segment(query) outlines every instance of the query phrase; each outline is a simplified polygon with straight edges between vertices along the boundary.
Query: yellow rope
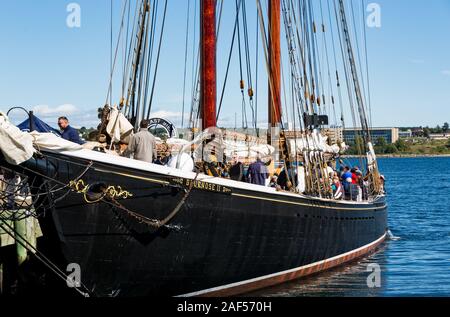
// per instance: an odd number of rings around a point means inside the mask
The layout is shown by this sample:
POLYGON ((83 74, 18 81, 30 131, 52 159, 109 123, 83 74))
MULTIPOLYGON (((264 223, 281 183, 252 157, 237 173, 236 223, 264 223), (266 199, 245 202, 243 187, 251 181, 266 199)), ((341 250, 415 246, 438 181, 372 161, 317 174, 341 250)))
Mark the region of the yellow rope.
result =
POLYGON ((101 201, 106 197, 113 199, 126 199, 133 196, 133 194, 125 190, 123 190, 121 186, 110 186, 106 188, 100 198, 93 200, 88 200, 88 193, 90 186, 86 184, 83 180, 79 180, 76 182, 70 180, 69 187, 76 192, 83 195, 85 201, 90 204, 97 203, 101 201))

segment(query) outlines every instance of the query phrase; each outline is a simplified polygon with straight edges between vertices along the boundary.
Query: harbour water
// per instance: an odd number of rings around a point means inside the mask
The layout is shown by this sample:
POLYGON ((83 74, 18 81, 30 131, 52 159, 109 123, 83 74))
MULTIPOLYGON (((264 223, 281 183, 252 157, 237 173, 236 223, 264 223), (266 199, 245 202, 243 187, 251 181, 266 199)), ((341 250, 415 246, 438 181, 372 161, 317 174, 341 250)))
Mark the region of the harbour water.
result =
POLYGON ((371 296, 450 296, 450 158, 393 158, 391 159, 380 159, 380 168, 387 181, 389 209, 389 227, 396 239, 388 241, 374 254, 355 263, 309 278, 251 294, 253 296, 284 296, 288 297, 309 296, 344 296, 348 297, 371 296), (381 269, 381 286, 370 288, 367 283, 368 276, 373 273, 374 263, 381 269))

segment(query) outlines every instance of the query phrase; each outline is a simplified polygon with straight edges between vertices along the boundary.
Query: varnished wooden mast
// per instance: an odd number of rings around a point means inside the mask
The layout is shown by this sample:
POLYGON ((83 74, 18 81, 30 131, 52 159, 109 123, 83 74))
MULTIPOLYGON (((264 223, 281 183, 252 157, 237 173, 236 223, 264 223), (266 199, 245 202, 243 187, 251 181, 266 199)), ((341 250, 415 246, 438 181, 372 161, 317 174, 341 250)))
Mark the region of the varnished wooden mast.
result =
POLYGON ((281 120, 281 60, 280 56, 281 52, 280 45, 280 0, 269 0, 269 58, 270 70, 268 103, 269 107, 268 111, 269 115, 269 127, 279 127, 281 120))
POLYGON ((204 129, 216 126, 216 0, 201 0, 201 81, 201 100, 202 128, 204 129))

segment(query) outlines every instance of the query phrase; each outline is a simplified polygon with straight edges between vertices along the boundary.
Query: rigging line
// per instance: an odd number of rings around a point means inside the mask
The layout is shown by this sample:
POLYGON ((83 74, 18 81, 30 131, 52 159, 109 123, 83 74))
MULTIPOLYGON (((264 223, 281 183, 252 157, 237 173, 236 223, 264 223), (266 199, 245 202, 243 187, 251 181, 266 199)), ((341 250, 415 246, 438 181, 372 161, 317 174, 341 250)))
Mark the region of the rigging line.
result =
POLYGON ((149 0, 142 0, 140 4, 138 21, 137 20, 136 35, 135 46, 133 52, 134 53, 129 83, 126 103, 126 107, 132 107, 129 111, 131 114, 131 120, 136 116, 135 107, 136 107, 135 100, 136 96, 135 95, 139 68, 142 67, 140 64, 141 59, 146 19, 148 18, 149 0))
POLYGON ((244 33, 245 54, 246 56, 246 66, 248 85, 248 90, 249 104, 252 114, 252 124, 253 128, 257 129, 257 124, 255 120, 255 112, 253 98, 254 93, 253 91, 252 68, 251 66, 250 49, 248 31, 248 25, 246 7, 245 1, 243 1, 242 6, 242 13, 244 33))
POLYGON ((148 120, 150 116, 152 105, 154 94, 155 87, 157 74, 158 70, 160 55, 162 45, 162 41, 164 32, 164 28, 166 19, 167 8, 168 0, 165 0, 165 4, 163 18, 159 43, 157 57, 153 81, 152 89, 149 102, 147 115, 146 119, 148 120))
MULTIPOLYGON (((284 21, 286 37, 289 48, 291 59, 291 78, 293 78, 292 85, 293 85, 295 80, 296 86, 295 93, 296 97, 298 113, 298 118, 300 126, 303 132, 303 124, 301 114, 305 112, 303 109, 303 100, 301 96, 301 83, 299 82, 300 76, 296 73, 301 71, 297 68, 295 64, 300 64, 296 62, 295 54, 293 54, 296 49, 295 46, 295 41, 293 40, 292 19, 291 17, 293 17, 295 23, 294 24, 296 27, 297 40, 299 41, 300 52, 302 52, 302 45, 300 39, 298 27, 297 20, 294 13, 291 9, 293 6, 291 1, 286 5, 285 1, 282 2, 283 5, 284 21), (299 107, 303 110, 301 112, 299 107)), ((306 64, 301 53, 303 65, 306 64)), ((293 112, 294 119, 295 121, 295 108, 293 112)), ((306 139, 306 144, 307 142, 309 148, 309 141, 310 140, 306 139)), ((304 139, 303 134, 302 135, 302 139, 304 139)))
MULTIPOLYGON (((320 9, 322 18, 323 30, 323 34, 324 46, 326 58, 327 65, 327 69, 330 93, 331 93, 331 103, 333 111, 336 126, 338 122, 337 119, 335 105, 333 84, 332 83, 330 65, 327 40, 325 29, 325 20, 323 11, 322 0, 318 0, 320 1, 320 9)), ((331 29, 331 24, 330 27, 331 29)))
POLYGON ((352 19, 354 31, 354 36, 355 40, 359 66, 359 70, 361 79, 363 93, 362 96, 365 104, 367 98, 365 95, 366 93, 365 78, 363 70, 363 64, 361 58, 361 53, 359 41, 358 36, 356 21, 353 3, 350 3, 351 10, 352 14, 352 19))
POLYGON ((234 30, 233 31, 231 45, 227 63, 227 70, 226 68, 224 83, 222 88, 221 97, 219 103, 218 111, 217 112, 216 119, 218 122, 221 111, 223 102, 223 100, 225 91, 231 63, 232 55, 234 48, 235 39, 239 21, 239 13, 241 5, 241 2, 246 0, 239 0, 239 4, 236 4, 236 10, 237 8, 236 14, 234 30))
MULTIPOLYGON (((348 73, 349 72, 348 67, 348 63, 349 63, 346 57, 344 47, 343 41, 344 41, 339 20, 338 10, 337 8, 336 1, 338 0, 333 0, 335 17, 338 32, 338 41, 340 46, 341 54, 343 60, 343 64, 344 72, 346 83, 348 93, 350 109, 351 109, 352 119, 354 128, 358 127, 357 120, 355 114, 353 95, 351 88, 349 84, 350 81, 348 73)), ((359 132, 357 132, 357 135, 359 135, 359 132)))
MULTIPOLYGON (((305 50, 305 58, 307 62, 307 67, 306 71, 309 75, 310 79, 309 80, 309 95, 314 97, 315 93, 315 77, 313 69, 311 51, 311 38, 310 40, 311 27, 310 22, 308 16, 308 9, 307 11, 308 6, 306 0, 305 0, 303 4, 304 5, 303 10, 303 23, 305 50)), ((315 105, 315 98, 308 97, 311 107, 311 114, 314 114, 316 112, 315 105)))
POLYGON ((242 97, 242 103, 241 107, 242 115, 242 128, 247 129, 248 127, 247 117, 246 110, 246 104, 245 100, 244 91, 245 86, 243 76, 242 57, 240 29, 240 25, 239 16, 240 8, 243 7, 243 3, 241 0, 238 4, 238 0, 235 1, 236 5, 237 17, 238 21, 237 25, 238 45, 239 66, 240 72, 240 86, 242 97))
POLYGON ((349 63, 354 86, 359 115, 362 127, 364 131, 365 141, 366 145, 371 141, 370 130, 368 129, 368 125, 364 102, 361 91, 358 76, 351 40, 348 28, 347 18, 346 17, 345 8, 343 0, 339 0, 340 13, 343 32, 344 37, 347 48, 347 52, 349 59, 349 63))
MULTIPOLYGON (((298 166, 298 152, 297 135, 296 116, 296 110, 295 112, 296 106, 295 108, 296 103, 295 102, 295 98, 291 98, 292 108, 293 125, 294 135, 294 142, 295 154, 295 158, 296 166, 298 166)), ((293 97, 295 93, 294 90, 295 90, 294 86, 294 82, 295 81, 291 80, 291 94, 293 97)))
POLYGON ((312 62, 314 71, 315 81, 315 100, 314 102, 317 106, 318 113, 321 113, 321 108, 317 98, 321 95, 321 77, 320 65, 318 61, 317 43, 316 34, 314 31, 315 26, 313 6, 311 0, 309 0, 309 22, 310 28, 312 34, 310 35, 311 41, 312 62))
POLYGON ((248 87, 252 89, 252 76, 251 67, 250 50, 249 41, 248 30, 247 15, 245 1, 243 1, 242 4, 242 14, 243 24, 244 38, 244 42, 245 48, 244 46, 245 51, 247 67, 247 73, 248 87))
POLYGON ((194 127, 196 123, 200 123, 198 121, 200 114, 200 100, 199 102, 200 88, 200 42, 199 44, 196 59, 193 58, 193 61, 197 61, 195 65, 195 73, 193 73, 193 88, 192 92, 191 109, 191 115, 190 122, 191 122, 193 127, 194 127), (195 123, 194 121, 194 117, 198 120, 195 123), (194 115, 195 110, 198 113, 194 116, 194 115), (196 106, 198 107, 195 109, 193 108, 196 106))
MULTIPOLYGON (((193 31, 194 35, 193 36, 192 55, 192 66, 191 71, 192 79, 191 77, 192 91, 192 95, 194 95, 195 83, 194 84, 196 74, 195 73, 194 69, 195 69, 196 60, 195 56, 195 52, 197 37, 196 25, 197 17, 197 2, 198 1, 194 0, 194 14, 193 31)), ((198 51, 199 49, 199 44, 197 47, 198 51)))
MULTIPOLYGON (((275 103, 274 87, 273 80, 273 76, 271 76, 271 68, 269 64, 268 47, 267 37, 263 14, 262 9, 261 2, 260 0, 256 0, 258 16, 263 44, 265 60, 265 64, 268 75, 269 74, 268 78, 270 90, 271 90, 271 94, 270 98, 272 98, 272 102, 275 103)), ((287 180, 290 181, 289 171, 290 163, 290 155, 289 151, 290 151, 289 147, 287 146, 283 161, 284 167, 286 171, 287 180)), ((278 109, 274 108, 275 116, 281 117, 280 123, 279 123, 281 130, 284 134, 285 130, 285 126, 283 122, 282 116, 277 113, 278 109)), ((270 30, 270 24, 269 26, 269 32, 270 30)))
MULTIPOLYGON (((297 90, 296 88, 297 96, 297 104, 301 109, 301 113, 299 110, 299 121, 302 126, 303 122, 301 118, 302 114, 308 112, 312 115, 314 113, 312 104, 311 99, 308 95, 310 93, 309 88, 308 66, 309 64, 306 60, 306 54, 305 50, 307 50, 306 35, 303 36, 303 44, 300 34, 301 24, 301 20, 297 21, 296 17, 295 12, 292 11, 285 19, 294 20, 294 24, 296 28, 296 31, 294 35, 292 35, 293 31, 289 31, 291 37, 296 37, 288 43, 295 49, 295 38, 296 38, 298 45, 300 58, 298 57, 296 58, 300 60, 297 67, 291 67, 293 75, 297 82, 297 90), (302 86, 304 90, 303 97, 302 94, 302 86), (303 80, 304 86, 302 83, 303 80)), ((302 17, 301 11, 301 6, 299 3, 299 16, 302 17)), ((292 54, 292 59, 295 61, 296 56, 292 54)), ((291 8, 292 6, 292 0, 291 2, 291 8)))
POLYGON ((368 53, 367 34, 367 29, 365 15, 365 4, 364 0, 361 0, 362 12, 363 10, 362 14, 363 24, 362 22, 364 33, 364 40, 365 54, 366 72, 367 88, 367 92, 369 111, 369 124, 372 128, 372 105, 370 83, 370 77, 368 53))
POLYGON ((314 40, 313 53, 317 76, 319 76, 317 79, 317 85, 318 89, 316 98, 318 98, 317 103, 319 107, 319 113, 322 114, 325 110, 323 106, 326 100, 320 100, 324 97, 325 87, 323 83, 322 60, 320 56, 319 43, 317 32, 318 32, 315 17, 314 8, 311 2, 310 4, 310 12, 313 25, 313 32, 312 37, 314 40))
MULTIPOLYGON (((125 91, 127 91, 127 81, 129 86, 132 80, 131 75, 132 68, 133 68, 131 64, 133 61, 132 57, 131 59, 132 53, 132 48, 135 44, 135 38, 136 38, 135 34, 137 25, 136 22, 138 15, 140 15, 140 9, 139 0, 136 0, 134 17, 133 18, 132 27, 133 25, 130 35, 131 35, 130 40, 126 42, 128 46, 128 54, 126 54, 126 61, 127 59, 126 67, 126 71, 123 75, 123 86, 122 97, 125 98, 125 91)), ((127 112, 126 115, 128 115, 127 112)), ((130 22, 129 20, 128 23, 130 22)), ((127 98, 128 100, 128 95, 127 98)))
POLYGON ((332 15, 331 11, 330 0, 327 0, 327 4, 329 20, 330 25, 331 37, 333 52, 336 76, 336 82, 338 93, 339 103, 341 114, 341 121, 343 129, 345 129, 345 122, 344 113, 343 102, 342 91, 340 83, 338 69, 337 56, 335 40, 335 35, 333 30, 332 15))
MULTIPOLYGON (((193 68, 192 79, 191 112, 190 122, 194 124, 192 120, 194 120, 193 112, 195 111, 194 106, 199 103, 200 71, 200 53, 201 49, 199 41, 197 48, 197 53, 195 56, 195 44, 193 47, 193 54, 192 58, 193 62, 193 68)), ((199 111, 199 105, 196 110, 199 111)))
MULTIPOLYGON (((60 278, 67 283, 68 277, 59 267, 46 257, 43 253, 38 250, 19 233, 2 218, 4 217, 0 217, 0 228, 15 240, 15 241, 32 254, 48 268, 60 278)), ((86 293, 75 287, 74 288, 78 293, 87 298, 91 292, 81 281, 79 285, 85 289, 86 293)))
MULTIPOLYGON (((297 49, 295 45, 295 41, 293 39, 294 36, 292 26, 293 25, 291 17, 292 11, 292 5, 291 1, 285 2, 287 1, 282 1, 283 17, 285 29, 286 41, 289 53, 290 65, 290 86, 298 85, 298 89, 293 90, 292 100, 301 104, 302 100, 299 94, 301 85, 300 81, 299 70, 299 64, 296 59, 295 53, 297 49)), ((293 113, 294 117, 296 115, 293 113)))
POLYGON ((124 23, 124 19, 126 10, 126 5, 123 6, 122 20, 117 43, 116 47, 115 52, 114 60, 112 64, 109 82, 109 87, 105 103, 106 104, 108 103, 108 99, 110 99, 110 95, 112 95, 112 84, 113 76, 115 69, 116 62, 118 54, 118 49, 119 51, 121 37, 124 23))
MULTIPOLYGON (((290 51, 291 52, 290 56, 293 61, 291 64, 291 76, 293 76, 297 83, 297 87, 296 91, 297 95, 297 105, 301 107, 301 113, 299 110, 299 117, 300 115, 309 111, 308 106, 310 100, 306 95, 309 86, 307 70, 307 64, 305 58, 305 53, 299 31, 301 27, 296 17, 295 12, 291 11, 290 14, 286 14, 284 19, 285 23, 286 35, 290 35, 291 40, 288 40, 288 43, 291 48, 290 51), (301 62, 296 62, 296 56, 293 54, 296 49, 295 44, 295 38, 297 41, 299 50, 297 54, 300 54, 300 59, 297 55, 297 59, 301 62), (295 35, 291 27, 287 26, 286 24, 292 23, 292 19, 294 20, 295 30, 295 35), (304 81, 304 91, 305 101, 303 101, 303 97, 301 95, 301 91, 303 86, 302 82, 304 81)), ((299 15, 301 18, 301 6, 299 2, 299 15)), ((289 8, 293 7, 292 0, 291 0, 289 4, 289 8)), ((283 1, 283 3, 286 8, 286 5, 283 1)), ((302 122, 301 118, 298 119, 302 122)))
MULTIPOLYGON (((307 21, 307 7, 306 0, 302 1, 300 20, 300 30, 303 30, 301 38, 297 27, 297 39, 299 43, 299 47, 302 48, 303 46, 302 55, 303 69, 305 84, 305 91, 306 89, 305 97, 307 105, 307 110, 311 115, 315 113, 314 105, 314 101, 311 100, 310 95, 314 93, 314 78, 311 65, 310 50, 309 29, 309 25, 307 21)), ((295 14, 294 17, 295 20, 295 14)))
MULTIPOLYGON (((238 23, 237 24, 238 45, 238 49, 239 63, 240 77, 241 83, 243 80, 242 59, 241 48, 240 29, 239 15, 239 11, 242 5, 242 1, 241 3, 240 1, 238 5, 238 0, 236 0, 236 6, 238 23), (239 8, 238 6, 239 4, 239 8)), ((241 90, 243 90, 243 87, 241 87, 241 90)))
MULTIPOLYGON (((219 10, 217 10, 218 14, 217 14, 218 16, 217 21, 218 19, 216 34, 216 42, 218 41, 220 33, 221 28, 222 16, 224 0, 221 0, 219 10)), ((217 6, 219 6, 219 3, 217 3, 217 6)))
POLYGON ((312 29, 312 24, 310 16, 310 10, 308 10, 309 6, 307 1, 305 0, 304 4, 305 6, 303 11, 304 15, 304 24, 306 48, 307 58, 309 68, 310 82, 311 80, 310 87, 311 91, 310 94, 312 97, 310 98, 311 108, 311 115, 318 112, 316 100, 317 83, 316 82, 318 79, 315 66, 313 54, 312 50, 314 46, 313 43, 313 37, 311 36, 312 32, 311 27, 312 29))
POLYGON ((154 7, 153 5, 152 18, 151 32, 150 39, 151 37, 149 52, 147 58, 147 64, 146 66, 147 68, 145 80, 145 87, 144 91, 145 93, 143 102, 144 106, 142 110, 142 118, 144 118, 148 99, 148 93, 150 82, 149 77, 150 79, 151 73, 152 65, 154 49, 156 29, 157 23, 157 18, 159 3, 159 1, 156 1, 154 7))
POLYGON ((197 27, 196 23, 198 22, 197 13, 197 1, 194 1, 194 20, 192 29, 194 34, 193 35, 192 56, 191 79, 191 105, 190 116, 189 120, 190 124, 194 129, 194 114, 193 116, 194 110, 196 100, 195 99, 197 88, 199 84, 197 80, 197 74, 199 70, 195 67, 198 66, 199 62, 200 46, 199 42, 196 46, 197 40, 197 27), (195 52, 197 46, 197 56, 195 52), (197 65, 196 63, 197 60, 197 65))
POLYGON ((139 75, 137 99, 136 104, 137 104, 136 111, 134 115, 135 121, 134 125, 136 130, 138 130, 139 125, 141 118, 141 108, 143 114, 145 110, 145 104, 142 104, 142 94, 146 95, 144 88, 146 86, 147 76, 144 76, 144 72, 147 74, 149 70, 149 62, 147 56, 149 57, 151 56, 149 53, 150 47, 148 46, 149 34, 149 27, 151 19, 149 17, 146 22, 144 38, 143 47, 143 52, 141 56, 140 64, 141 66, 139 70, 139 75))
POLYGON ((199 119, 200 109, 200 99, 199 101, 200 95, 200 90, 199 92, 200 86, 200 77, 199 79, 200 74, 199 63, 200 65, 199 54, 197 57, 196 73, 194 73, 195 78, 193 83, 193 87, 191 103, 190 124, 194 129, 196 123, 200 123, 198 121, 194 121, 194 119, 198 120, 199 119), (194 115, 195 111, 197 113, 194 115))
MULTIPOLYGON (((346 79, 346 83, 348 91, 351 110, 354 128, 357 128, 357 119, 355 111, 352 89, 350 86, 350 75, 351 69, 349 70, 351 67, 351 56, 349 56, 352 52, 350 47, 348 41, 344 43, 346 34, 345 32, 347 26, 345 16, 345 9, 342 0, 334 0, 334 8, 338 29, 340 46, 341 46, 342 57, 344 60, 344 68, 346 79), (347 56, 345 53, 344 44, 347 44, 347 56), (338 12, 338 5, 339 7, 339 15, 338 12), (340 15, 341 19, 338 19, 340 15)), ((363 159, 363 149, 360 144, 358 144, 355 142, 359 156, 361 166, 366 165, 362 163, 366 160, 365 156, 363 159)), ((364 128, 362 128, 360 134, 359 130, 356 130, 356 136, 360 138, 362 133, 363 143, 367 140, 364 137, 364 128)), ((363 126, 363 122, 360 122, 361 127, 363 126)), ((354 93, 357 94, 356 87, 354 93)), ((367 144, 363 144, 364 148, 367 144)), ((355 74, 352 72, 353 76, 355 74)), ((353 81, 354 85, 356 83, 353 81)))
MULTIPOLYGON (((112 74, 113 62, 113 0, 110 0, 110 71, 112 74)), ((111 79, 110 84, 110 105, 112 105, 112 92, 113 86, 112 82, 113 82, 111 79)))
MULTIPOLYGON (((127 52, 127 47, 129 39, 130 20, 131 6, 131 1, 127 0, 126 1, 127 4, 128 2, 127 17, 127 28, 125 41, 123 43, 123 50, 124 48, 122 60, 123 58, 123 75, 124 77, 126 73, 127 63, 128 65, 127 55, 126 50, 127 52)), ((124 96, 123 95, 125 91, 125 78, 123 78, 122 83, 121 99, 123 100, 124 96)))
MULTIPOLYGON (((254 120, 256 125, 257 125, 258 117, 258 92, 259 94, 258 84, 259 78, 258 80, 259 72, 259 29, 258 20, 256 17, 256 33, 255 31, 256 37, 256 43, 255 56, 256 54, 255 63, 256 74, 255 83, 255 115, 254 120)), ((260 137, 258 128, 256 128, 256 135, 258 138, 260 137)))
POLYGON ((183 83, 183 95, 182 112, 181 127, 184 128, 185 104, 186 83, 187 68, 188 42, 189 38, 190 12, 191 0, 188 0, 187 9, 187 20, 186 27, 185 48, 185 59, 183 83))

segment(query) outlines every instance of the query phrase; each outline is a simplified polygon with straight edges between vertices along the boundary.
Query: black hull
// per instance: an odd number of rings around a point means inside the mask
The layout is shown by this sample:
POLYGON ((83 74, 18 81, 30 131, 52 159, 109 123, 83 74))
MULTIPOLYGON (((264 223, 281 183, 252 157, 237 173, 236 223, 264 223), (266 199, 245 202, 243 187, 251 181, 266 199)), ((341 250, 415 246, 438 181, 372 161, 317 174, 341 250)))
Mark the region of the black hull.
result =
MULTIPOLYGON (((157 229, 141 223, 122 210, 105 203, 87 204, 82 195, 73 191, 57 202, 51 212, 66 262, 81 265, 83 283, 97 296, 202 295, 233 295, 272 285, 324 270, 349 261, 373 251, 384 239, 387 228, 387 207, 383 196, 371 204, 353 204, 311 199, 299 196, 264 193, 238 188, 201 188, 194 187, 186 202, 167 228, 157 229)), ((109 185, 120 186, 134 196, 120 201, 123 206, 146 217, 153 219, 164 219, 177 205, 186 193, 179 183, 180 179, 164 174, 131 169, 105 163, 96 162, 81 178, 88 184, 99 182, 109 185)), ((48 153, 47 159, 31 160, 24 166, 50 176, 56 175, 59 181, 66 184, 84 171, 89 162, 85 159, 75 158, 48 153)))

